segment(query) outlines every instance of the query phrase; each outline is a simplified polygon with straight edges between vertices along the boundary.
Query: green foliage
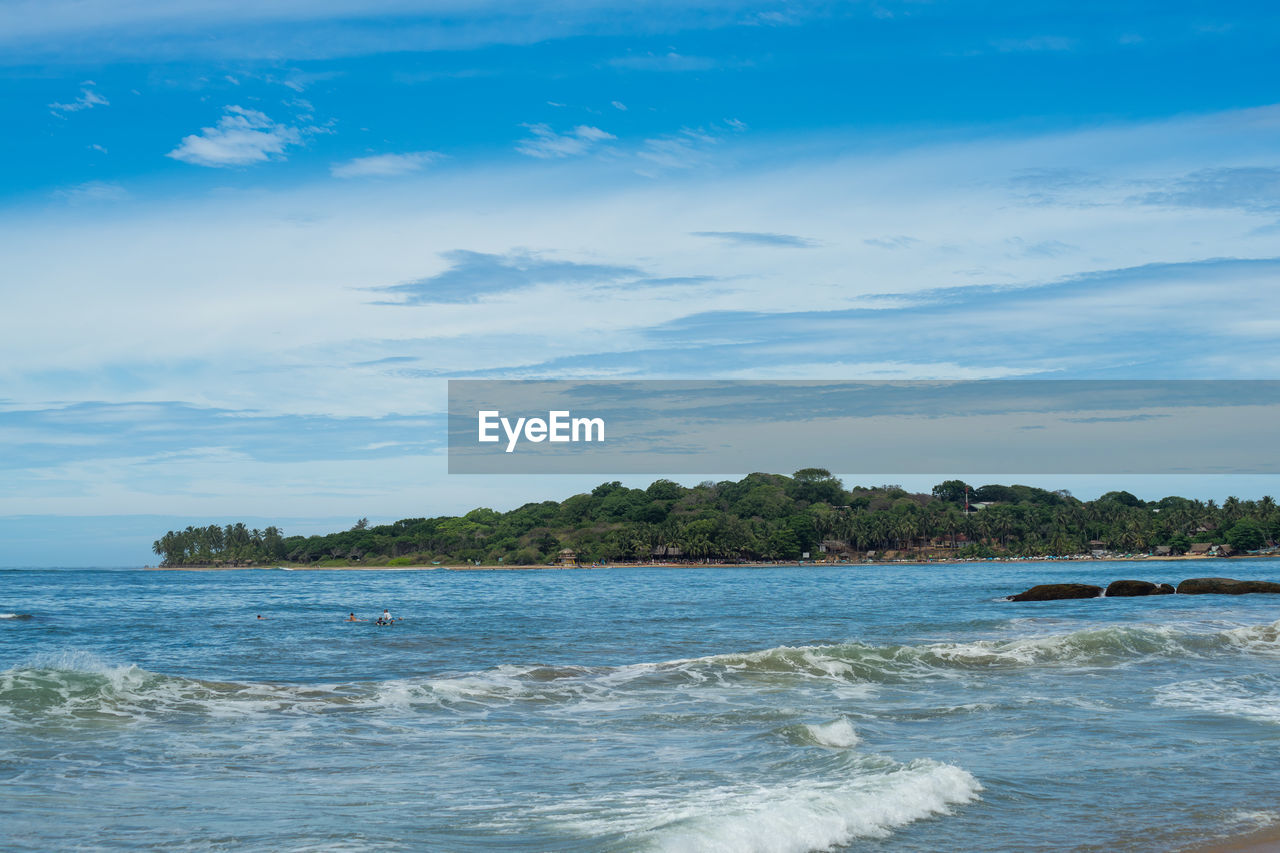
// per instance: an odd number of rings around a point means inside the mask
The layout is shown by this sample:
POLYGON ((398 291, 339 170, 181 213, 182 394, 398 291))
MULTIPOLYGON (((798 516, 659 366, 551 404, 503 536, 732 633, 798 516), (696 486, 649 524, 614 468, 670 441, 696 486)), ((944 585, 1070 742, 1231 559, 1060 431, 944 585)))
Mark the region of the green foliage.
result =
POLYGON ((1129 507, 1140 507, 1145 506, 1145 503, 1132 494, 1126 491, 1111 491, 1101 496, 1098 500, 1099 504, 1110 501, 1129 507))
POLYGON ((1257 521, 1250 519, 1242 519, 1234 524, 1225 534, 1226 542, 1236 551, 1248 551, 1261 549, 1266 544, 1266 537, 1262 526, 1257 521))
POLYGON ((1010 486, 993 484, 983 486, 975 490, 972 498, 973 502, 994 502, 1017 503, 1019 499, 1018 493, 1010 486))
POLYGON ((794 560, 800 557, 803 549, 794 531, 788 527, 783 527, 774 531, 769 537, 768 542, 767 556, 773 559, 788 560, 794 560))
POLYGON ((932 490, 932 496, 940 500, 955 504, 962 507, 965 502, 967 492, 973 492, 972 488, 965 482, 958 480, 949 480, 934 486, 932 490))
POLYGON ((651 484, 646 490, 647 496, 654 501, 674 501, 680 498, 686 491, 682 486, 668 479, 659 479, 651 484))
POLYGON ((934 487, 932 495, 910 494, 899 486, 855 487, 849 492, 823 468, 797 470, 795 477, 755 472, 737 481, 704 482, 690 488, 662 479, 643 489, 630 489, 615 480, 564 500, 529 503, 505 513, 480 507, 458 517, 408 518, 384 525, 370 525, 364 518, 350 529, 321 536, 285 536, 278 527, 249 530, 244 524, 212 525, 168 532, 152 546, 165 565, 268 565, 285 562, 308 565, 405 565, 475 561, 491 565, 544 565, 557 559, 562 548, 573 548, 580 561, 644 561, 673 558, 701 561, 793 560, 829 541, 836 554, 894 550, 908 554, 940 556, 1059 555, 1086 553, 1100 540, 1106 548, 1127 553, 1145 553, 1162 543, 1184 552, 1192 542, 1228 542, 1238 550, 1255 550, 1280 537, 1280 509, 1272 498, 1199 502, 1172 495, 1149 505, 1127 492, 1111 492, 1086 504, 1066 494, 1023 485, 986 485, 970 494, 973 501, 991 500, 987 508, 963 513, 963 481, 949 480, 934 487))
POLYGON ((846 501, 846 494, 840 480, 832 476, 826 468, 807 468, 796 471, 787 491, 790 497, 795 501, 809 503, 824 503, 832 505, 843 505, 846 501))

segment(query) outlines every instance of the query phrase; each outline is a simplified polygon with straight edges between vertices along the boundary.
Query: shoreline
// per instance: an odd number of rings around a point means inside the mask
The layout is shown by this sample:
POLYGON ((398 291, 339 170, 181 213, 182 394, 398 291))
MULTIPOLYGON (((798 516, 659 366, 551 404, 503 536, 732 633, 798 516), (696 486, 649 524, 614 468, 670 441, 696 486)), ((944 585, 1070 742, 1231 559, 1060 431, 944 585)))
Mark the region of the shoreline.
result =
POLYGON ((1149 555, 1108 557, 1072 556, 869 561, 865 562, 839 561, 768 561, 728 563, 676 562, 618 563, 593 565, 451 565, 373 566, 356 564, 336 566, 290 565, 256 566, 144 566, 141 570, 152 571, 387 571, 519 571, 550 570, 554 571, 599 570, 622 568, 743 568, 794 567, 867 567, 890 566, 1049 563, 1181 562, 1220 561, 1233 563, 1239 560, 1280 558, 1278 554, 1244 554, 1227 557, 1201 555, 1153 556, 1149 555))
POLYGON ((1180 849, 1179 853, 1273 853, 1280 848, 1280 825, 1271 825, 1246 832, 1242 834, 1196 844, 1192 846, 1180 849))

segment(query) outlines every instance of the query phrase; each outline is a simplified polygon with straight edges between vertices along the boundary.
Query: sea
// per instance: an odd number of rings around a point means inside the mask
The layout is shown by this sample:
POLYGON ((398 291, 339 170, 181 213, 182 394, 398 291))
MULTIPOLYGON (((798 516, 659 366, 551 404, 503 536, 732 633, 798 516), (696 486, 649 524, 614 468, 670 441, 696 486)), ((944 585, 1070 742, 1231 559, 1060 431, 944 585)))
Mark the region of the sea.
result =
POLYGON ((6 850, 539 851, 1168 851, 1280 821, 1280 596, 1167 596, 1016 603, 1002 598, 1041 582, 1165 581, 1208 575, 1280 580, 1280 560, 1068 562, 499 571, 288 571, 7 570, 0 572, 0 847, 6 850), (385 608, 400 620, 390 626, 344 621, 350 612, 369 620, 385 608))

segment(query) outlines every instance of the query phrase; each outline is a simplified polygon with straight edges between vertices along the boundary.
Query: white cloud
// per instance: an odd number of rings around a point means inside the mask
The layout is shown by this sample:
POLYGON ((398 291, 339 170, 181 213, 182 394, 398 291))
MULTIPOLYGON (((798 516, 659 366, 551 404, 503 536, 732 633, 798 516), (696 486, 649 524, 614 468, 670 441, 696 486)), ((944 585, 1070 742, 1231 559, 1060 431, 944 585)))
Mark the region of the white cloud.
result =
MULTIPOLYGON (((70 103, 62 103, 56 102, 48 105, 54 115, 59 116, 69 112, 77 112, 82 110, 91 109, 96 106, 109 106, 109 100, 92 89, 86 87, 81 90, 81 96, 70 103)), ((92 81, 86 81, 87 86, 92 85, 92 81)))
POLYGON ((627 106, 623 103, 616 100, 611 101, 611 105, 615 108, 621 111, 627 111, 627 106))
POLYGON ((284 159, 286 147, 302 143, 301 133, 297 128, 276 123, 262 112, 232 105, 225 108, 225 113, 216 126, 203 128, 200 134, 189 135, 167 156, 191 164, 210 167, 224 167, 244 165, 276 159, 284 159))
POLYGON ((555 132, 548 124, 539 123, 523 125, 531 132, 532 136, 519 142, 515 149, 521 153, 543 159, 571 157, 585 154, 600 142, 617 139, 614 135, 593 126, 580 125, 563 134, 555 132))
POLYGON ((114 182, 90 181, 77 185, 58 189, 51 193, 52 197, 72 203, 115 201, 120 201, 129 197, 128 192, 119 184, 114 182))
MULTIPOLYGON (((527 0, 521 3, 477 0, 183 0, 6 0, 0 3, 0 63, 15 64, 34 61, 67 61, 78 66, 110 58, 158 62, 191 60, 207 57, 226 59, 265 58, 273 65, 285 60, 304 60, 408 51, 456 50, 496 45, 528 45, 585 34, 596 36, 658 34, 691 28, 699 30, 731 25, 736 18, 726 10, 712 12, 700 5, 663 0, 647 0, 622 6, 603 0, 527 0)), ((742 0, 714 0, 712 7, 738 5, 742 0)), ((305 81, 293 79, 286 85, 305 85, 305 81)))
POLYGON ((339 178, 390 177, 407 174, 419 171, 442 156, 436 152, 428 151, 421 151, 398 154, 384 154, 358 158, 342 163, 333 164, 330 170, 332 175, 339 178))
MULTIPOLYGON (((758 143, 768 158, 744 150, 736 168, 672 171, 643 182, 630 173, 637 160, 578 158, 557 169, 524 158, 499 166, 484 162, 432 173, 431 195, 415 180, 320 180, 316 186, 255 189, 251 195, 161 199, 152 194, 97 217, 71 217, 55 203, 10 208, 0 225, 0 254, 12 279, 24 281, 0 316, 0 386, 9 400, 170 399, 275 411, 337 414, 396 411, 421 400, 423 370, 437 375, 576 357, 555 370, 604 370, 600 351, 652 347, 639 331, 695 313, 826 311, 911 304, 922 290, 1048 281, 1096 270, 1222 257, 1268 257, 1276 254, 1274 236, 1251 232, 1275 215, 1222 207, 1152 205, 1132 200, 1135 193, 1192 173, 1249 162, 1273 112, 1224 114, 1076 133, 873 150, 785 159, 775 141, 758 143), (548 282, 503 294, 503 306, 457 302, 419 311, 370 304, 370 289, 437 276, 451 264, 439 254, 457 249, 495 255, 519 250, 581 264, 640 267, 655 278, 715 276, 715 285, 618 289, 548 282), (1073 190, 1070 202, 1027 204, 1012 176, 1083 173, 1098 178, 1073 190), (819 245, 803 251, 747 251, 724 240, 690 238, 689 232, 731 229, 744 233, 803 235, 819 245), (1077 246, 1079 251, 1012 252, 1015 236, 1027 247, 1077 246), (390 356, 417 358, 369 369, 343 366, 390 356), (549 334, 569 317, 594 335, 549 334), (136 341, 146 339, 167 358, 149 362, 136 341)), ((1063 346, 1094 328, 1124 341, 1129 327, 1164 305, 1207 330, 1220 330, 1238 317, 1265 318, 1266 275, 1195 288, 1211 293, 1211 303, 1183 291, 1140 294, 1122 314, 1097 291, 1071 309, 1009 318, 1008 329, 1060 320, 1042 334, 1047 345, 1063 346)), ((908 361, 991 367, 981 335, 959 348, 926 343, 908 361)), ((1263 375, 1256 354, 1219 368, 1220 376, 1263 375)), ((802 344, 789 359, 808 364, 820 347, 802 344)), ((844 328, 852 339, 879 333, 869 325, 844 328)), ((1169 351, 1186 345, 1170 330, 1169 351)), ((673 355, 668 370, 686 369, 673 355)))
MULTIPOLYGON (((717 137, 701 129, 683 128, 680 132, 659 137, 646 139, 644 145, 637 153, 638 157, 662 169, 687 169, 703 164, 705 150, 719 141, 717 137)), ((642 169, 641 174, 651 174, 651 170, 642 169)))

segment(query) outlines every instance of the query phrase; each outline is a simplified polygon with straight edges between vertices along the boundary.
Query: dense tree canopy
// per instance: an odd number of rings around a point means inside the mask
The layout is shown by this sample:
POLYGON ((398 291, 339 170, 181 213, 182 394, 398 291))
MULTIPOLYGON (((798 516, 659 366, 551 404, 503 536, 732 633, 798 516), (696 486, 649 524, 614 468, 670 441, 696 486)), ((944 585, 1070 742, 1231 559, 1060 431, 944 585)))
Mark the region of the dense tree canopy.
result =
POLYGON ((823 545, 831 555, 851 556, 892 551, 943 556, 1079 554, 1101 547, 1117 552, 1146 553, 1160 545, 1180 554, 1196 542, 1228 543, 1238 551, 1256 550, 1280 539, 1280 510, 1270 496, 1257 501, 1229 498, 1221 505, 1173 496, 1149 504, 1126 492, 1109 492, 1093 502, 1082 502, 1069 494, 1022 485, 989 484, 970 489, 970 499, 986 506, 965 514, 965 482, 951 479, 934 487, 931 494, 912 494, 895 485, 847 488, 825 468, 807 468, 788 476, 755 472, 737 481, 705 482, 693 487, 659 479, 644 489, 631 489, 614 480, 564 500, 530 503, 505 513, 481 507, 461 516, 407 519, 376 526, 362 518, 346 531, 314 536, 286 536, 276 527, 248 530, 244 524, 215 525, 168 532, 152 546, 166 565, 246 565, 262 563, 400 565, 471 562, 484 564, 537 565, 556 561, 563 549, 571 549, 581 562, 618 562, 663 559, 734 561, 799 559, 806 551, 815 557, 823 545))

